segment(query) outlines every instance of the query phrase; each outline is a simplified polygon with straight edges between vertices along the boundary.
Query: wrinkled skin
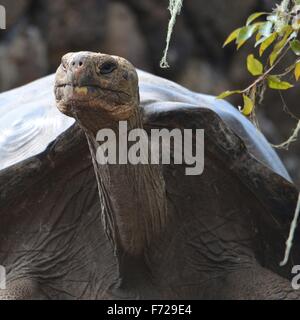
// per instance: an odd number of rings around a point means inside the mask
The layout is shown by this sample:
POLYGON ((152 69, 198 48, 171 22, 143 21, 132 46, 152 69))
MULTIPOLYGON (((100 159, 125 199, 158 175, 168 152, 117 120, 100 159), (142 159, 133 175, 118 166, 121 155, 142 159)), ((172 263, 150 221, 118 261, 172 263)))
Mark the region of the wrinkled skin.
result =
MULTIPOLYGON (((98 129, 113 128, 118 136, 118 122, 124 120, 128 120, 129 128, 142 127, 139 109, 138 78, 135 69, 129 62, 122 58, 106 55, 82 52, 74 54, 68 54, 62 58, 62 65, 57 69, 55 89, 57 104, 60 111, 76 118, 83 129, 86 133, 93 158, 96 158, 96 151, 98 144, 95 138, 98 129)), ((150 239, 160 231, 165 222, 167 211, 166 207, 165 192, 162 174, 159 166, 139 165, 101 166, 94 160, 95 171, 100 191, 100 201, 105 205, 101 212, 109 221, 110 228, 107 232, 112 235, 114 242, 122 242, 116 247, 134 255, 142 254, 144 247, 150 239), (133 194, 137 195, 135 201, 128 201, 133 194), (130 180, 139 181, 141 185, 137 185, 130 180), (143 212, 139 209, 143 203, 143 212), (139 188, 144 189, 141 195, 139 188), (120 211, 120 216, 114 213, 120 211), (117 235, 115 229, 119 230, 117 235)))
MULTIPOLYGON (((282 204, 280 211, 290 211, 296 195, 289 183, 270 170, 264 168, 248 153, 239 137, 235 135, 210 112, 185 112, 145 115, 139 104, 138 81, 134 67, 122 58, 87 52, 79 52, 65 55, 56 74, 55 94, 58 108, 63 113, 76 119, 82 130, 78 131, 76 127, 57 142, 47 157, 55 170, 46 165, 36 171, 48 178, 33 186, 29 199, 9 199, 6 211, 19 217, 27 211, 27 218, 20 223, 21 239, 16 240, 7 229, 15 229, 9 215, 2 214, 5 227, 0 230, 8 239, 0 241, 0 251, 11 245, 2 261, 19 268, 11 274, 8 289, 0 293, 0 298, 19 299, 25 298, 50 299, 78 298, 95 299, 150 299, 299 299, 299 293, 293 290, 288 279, 291 264, 285 270, 277 266, 283 251, 290 221, 287 216, 278 216, 271 205, 267 206, 241 177, 253 174, 261 187, 265 179, 267 187, 272 186, 271 203, 277 202, 282 204), (198 127, 207 129, 207 136, 205 156, 205 170, 201 176, 186 176, 184 166, 136 165, 100 165, 93 160, 98 144, 94 136, 100 128, 112 128, 118 136, 117 126, 119 120, 128 120, 129 128, 145 128, 148 132, 152 128, 159 127, 173 128, 198 127), (87 139, 88 144, 84 141, 82 131, 87 139), (37 215, 43 226, 37 223, 37 215), (16 201, 23 205, 16 206, 16 201)), ((300 262, 298 254, 293 254, 293 263, 300 262)), ((7 189, 16 184, 10 177, 7 189)), ((29 184, 32 178, 27 176, 23 183, 29 184)))
POLYGON ((110 124, 123 120, 128 120, 135 114, 138 101, 138 83, 137 74, 134 68, 129 62, 122 58, 83 52, 78 54, 69 53, 62 58, 62 62, 56 73, 55 93, 59 110, 65 114, 79 119, 82 126, 95 133, 101 128, 106 128, 110 124))

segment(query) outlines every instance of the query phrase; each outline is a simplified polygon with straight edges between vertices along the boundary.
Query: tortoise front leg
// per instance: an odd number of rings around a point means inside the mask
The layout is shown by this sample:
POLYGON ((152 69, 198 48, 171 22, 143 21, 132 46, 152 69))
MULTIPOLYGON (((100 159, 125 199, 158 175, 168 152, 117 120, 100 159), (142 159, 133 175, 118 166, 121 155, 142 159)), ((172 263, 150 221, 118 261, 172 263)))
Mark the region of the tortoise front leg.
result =
POLYGON ((25 278, 21 279, 15 280, 10 283, 8 283, 7 287, 4 291, 0 289, 0 300, 33 300, 37 299, 39 288, 37 281, 33 279, 28 278, 25 278))
POLYGON ((296 300, 300 299, 300 292, 293 289, 290 281, 282 277, 267 269, 266 269, 255 263, 252 267, 232 272, 227 276, 222 290, 223 292, 222 296, 226 299, 238 299, 261 300, 296 300))

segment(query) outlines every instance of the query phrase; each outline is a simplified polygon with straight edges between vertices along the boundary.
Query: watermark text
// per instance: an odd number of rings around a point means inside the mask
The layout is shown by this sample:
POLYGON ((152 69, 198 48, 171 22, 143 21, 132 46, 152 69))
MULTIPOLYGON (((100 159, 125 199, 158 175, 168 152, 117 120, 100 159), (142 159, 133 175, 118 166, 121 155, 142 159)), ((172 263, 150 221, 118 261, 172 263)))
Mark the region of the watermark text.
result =
POLYGON ((4 30, 5 28, 6 30, 6 10, 4 6, 2 5, 0 5, 0 29, 4 30))
POLYGON ((6 270, 4 266, 0 265, 0 290, 5 290, 6 288, 6 270))
POLYGON ((185 175, 199 175, 203 173, 204 167, 204 129, 198 129, 194 130, 190 129, 151 129, 149 134, 143 129, 139 128, 128 130, 128 126, 126 121, 120 121, 117 134, 114 130, 108 128, 99 130, 96 137, 97 142, 100 143, 96 153, 96 159, 98 163, 102 165, 107 164, 125 164, 129 163, 133 165, 142 164, 151 164, 155 165, 162 164, 183 164, 186 166, 185 171, 185 175))

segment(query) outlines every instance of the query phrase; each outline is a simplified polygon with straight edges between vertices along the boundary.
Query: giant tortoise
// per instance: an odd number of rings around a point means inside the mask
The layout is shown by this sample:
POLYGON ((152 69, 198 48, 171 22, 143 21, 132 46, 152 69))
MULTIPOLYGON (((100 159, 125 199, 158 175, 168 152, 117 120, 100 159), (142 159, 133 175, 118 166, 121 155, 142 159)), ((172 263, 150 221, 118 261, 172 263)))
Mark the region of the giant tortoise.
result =
MULTIPOLYGON (((7 285, 5 290, 0 290, 0 299, 280 299, 298 299, 300 294, 290 286, 291 266, 300 263, 300 241, 296 234, 289 262, 285 267, 278 266, 284 254, 285 242, 296 205, 298 191, 280 160, 261 133, 236 109, 228 103, 210 96, 192 92, 172 82, 136 69, 123 58, 98 53, 78 52, 65 55, 56 73, 22 87, 0 95, 0 166, 0 264, 7 269, 7 285), (118 135, 117 129, 119 121, 128 121, 128 130, 141 127, 148 133, 153 129, 204 129, 205 153, 204 172, 200 175, 186 175, 185 163, 181 164, 99 164, 95 155, 100 143, 96 138, 97 130, 109 128, 118 135)), ((193 134, 193 148, 196 141, 193 134)))

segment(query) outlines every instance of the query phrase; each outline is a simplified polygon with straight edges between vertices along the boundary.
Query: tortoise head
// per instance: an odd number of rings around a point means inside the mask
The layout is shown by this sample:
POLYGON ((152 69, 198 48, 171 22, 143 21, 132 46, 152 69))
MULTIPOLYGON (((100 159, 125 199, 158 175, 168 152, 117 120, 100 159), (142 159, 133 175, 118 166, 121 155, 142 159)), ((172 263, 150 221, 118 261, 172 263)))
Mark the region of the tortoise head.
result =
POLYGON ((56 72, 55 87, 55 92, 57 107, 61 112, 78 120, 83 127, 94 132, 105 127, 110 127, 122 120, 129 120, 136 115, 136 112, 139 105, 138 80, 137 72, 132 64, 125 59, 120 57, 105 54, 89 52, 79 52, 75 53, 69 53, 63 56, 61 63, 56 72))

